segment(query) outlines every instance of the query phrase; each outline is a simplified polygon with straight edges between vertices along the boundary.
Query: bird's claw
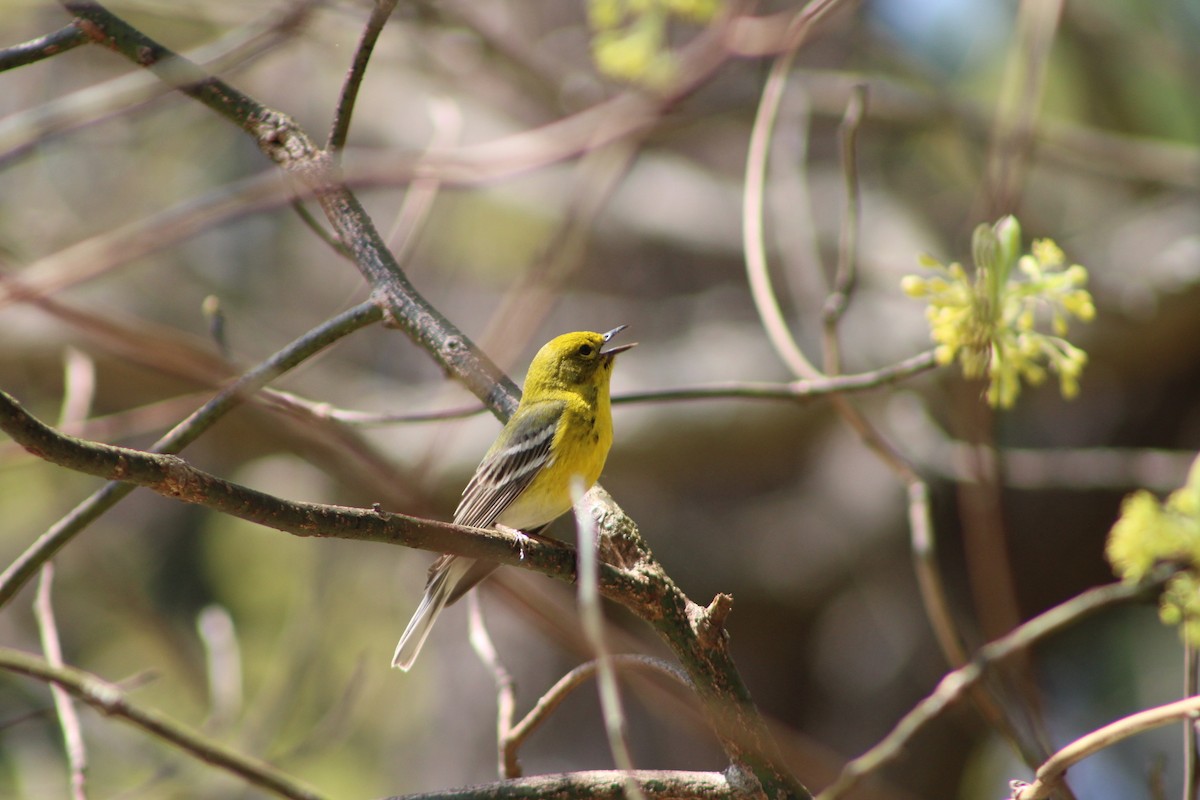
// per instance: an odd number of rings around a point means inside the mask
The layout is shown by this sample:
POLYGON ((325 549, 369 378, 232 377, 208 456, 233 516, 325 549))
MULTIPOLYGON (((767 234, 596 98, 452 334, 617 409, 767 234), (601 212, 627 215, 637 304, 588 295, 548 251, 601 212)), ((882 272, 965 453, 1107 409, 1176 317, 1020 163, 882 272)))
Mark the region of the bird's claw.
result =
POLYGON ((518 557, 520 561, 525 561, 525 543, 530 541, 530 537, 523 531, 505 526, 501 524, 496 524, 497 529, 502 531, 511 535, 517 540, 518 552, 518 557))

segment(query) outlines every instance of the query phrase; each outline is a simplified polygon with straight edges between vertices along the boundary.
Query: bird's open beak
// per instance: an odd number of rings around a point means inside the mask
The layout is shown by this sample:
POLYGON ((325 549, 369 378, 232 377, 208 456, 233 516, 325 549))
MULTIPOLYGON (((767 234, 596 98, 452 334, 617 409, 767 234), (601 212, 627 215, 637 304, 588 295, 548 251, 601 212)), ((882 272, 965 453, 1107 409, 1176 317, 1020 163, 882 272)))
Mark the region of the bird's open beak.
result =
MULTIPOLYGON (((613 356, 618 353, 628 350, 637 345, 636 342, 600 350, 602 355, 609 356, 613 356)), ((604 343, 607 345, 614 336, 628 327, 627 325, 621 325, 603 334, 604 343)))

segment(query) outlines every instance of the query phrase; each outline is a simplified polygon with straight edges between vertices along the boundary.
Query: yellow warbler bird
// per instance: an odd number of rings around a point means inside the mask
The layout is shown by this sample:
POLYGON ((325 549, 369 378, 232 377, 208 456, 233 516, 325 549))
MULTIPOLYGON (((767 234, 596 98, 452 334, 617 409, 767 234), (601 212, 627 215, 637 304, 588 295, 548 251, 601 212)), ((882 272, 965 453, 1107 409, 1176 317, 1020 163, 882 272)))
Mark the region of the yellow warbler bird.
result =
MULTIPOLYGON (((556 337, 539 350, 529 368, 519 406, 486 454, 467 485, 454 516, 456 524, 484 529, 497 525, 521 531, 537 531, 572 508, 571 483, 578 477, 588 489, 596 482, 604 466, 613 438, 609 389, 614 357, 637 343, 603 349, 624 325, 605 333, 573 332, 556 337)), ((422 600, 397 645, 391 665, 406 671, 412 666, 441 609, 454 602, 497 568, 498 564, 445 554, 432 564, 422 600)))

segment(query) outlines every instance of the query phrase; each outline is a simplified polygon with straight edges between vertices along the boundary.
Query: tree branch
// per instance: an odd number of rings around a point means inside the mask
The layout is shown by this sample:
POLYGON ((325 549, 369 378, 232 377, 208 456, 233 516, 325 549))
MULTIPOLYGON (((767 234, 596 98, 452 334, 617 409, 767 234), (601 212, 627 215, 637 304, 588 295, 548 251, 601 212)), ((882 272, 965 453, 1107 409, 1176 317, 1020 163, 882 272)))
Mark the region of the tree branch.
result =
POLYGON ((299 536, 328 537, 395 544, 437 552, 446 552, 528 568, 569 581, 574 575, 574 548, 555 542, 525 541, 496 530, 480 530, 378 510, 289 501, 230 482, 193 467, 175 455, 149 452, 83 440, 60 433, 31 416, 12 396, 0 391, 0 428, 33 455, 73 470, 114 481, 145 487, 165 496, 204 507, 299 536))
POLYGON ((611 755, 616 766, 625 776, 625 800, 648 800, 633 775, 634 767, 628 742, 626 718, 615 671, 604 635, 604 619, 600 601, 598 570, 598 557, 601 541, 596 520, 586 513, 582 505, 583 491, 582 480, 574 478, 572 490, 577 536, 578 567, 577 594, 581 627, 594 655, 597 666, 597 684, 602 717, 611 755))
MULTIPOLYGON (((618 770, 597 770, 543 775, 445 791, 394 797, 389 800, 625 800, 625 780, 628 773, 618 770)), ((718 773, 657 770, 639 770, 632 774, 650 800, 748 800, 756 795, 743 784, 727 774, 718 773)))
POLYGON ((492 673, 497 695, 497 763, 499 776, 503 779, 519 778, 522 774, 517 749, 508 745, 511 735, 516 702, 516 681, 501 660, 488 631, 482 615, 482 604, 479 598, 480 592, 472 592, 467 595, 468 611, 469 641, 484 666, 492 673))
POLYGON ((1051 756, 1037 771, 1037 781, 1021 788, 1014 793, 1013 800, 1046 800, 1051 797, 1069 767, 1090 756, 1125 739, 1148 730, 1181 720, 1193 725, 1200 714, 1200 697, 1191 697, 1169 704, 1149 709, 1127 716, 1077 739, 1051 756))
MULTIPOLYGON (((893 384, 936 367, 935 353, 931 350, 909 357, 899 362, 866 372, 835 376, 814 380, 799 380, 786 383, 743 381, 735 381, 620 393, 612 397, 613 404, 726 399, 802 401, 828 395, 865 391, 893 384)), ((317 418, 334 420, 348 425, 367 426, 423 423, 468 417, 485 411, 484 405, 478 403, 432 411, 414 412, 370 412, 334 407, 327 403, 317 402, 286 391, 271 389, 265 392, 280 405, 296 407, 317 418)))
POLYGON ((20 44, 0 49, 0 72, 37 62, 89 42, 88 36, 75 24, 69 24, 54 32, 20 44))
POLYGON ((365 75, 366 68, 382 29, 396 6, 398 0, 375 0, 370 16, 362 34, 352 62, 339 97, 326 147, 328 151, 335 153, 343 149, 348 135, 351 119, 361 83, 365 75))
POLYGON ((742 381, 624 393, 613 397, 613 404, 667 401, 740 398, 746 399, 799 400, 864 391, 889 385, 937 367, 933 350, 916 354, 896 363, 862 373, 817 377, 780 383, 742 381))
POLYGON ((838 336, 838 325, 848 309, 857 281, 859 238, 861 210, 857 147, 858 133, 866 112, 867 84, 859 84, 852 93, 839 129, 844 182, 846 197, 839 241, 838 258, 833 282, 822 309, 824 358, 823 367, 826 374, 837 374, 841 372, 840 342, 838 336))
MULTIPOLYGON (((64 746, 70 773, 71 797, 75 800, 86 800, 86 775, 88 760, 78 714, 67 691, 59 684, 51 684, 50 689, 63 734, 64 746)), ((52 591, 54 564, 49 562, 43 566, 34 604, 34 611, 43 644, 43 650, 49 666, 57 669, 63 666, 62 650, 53 608, 52 591)))
MULTIPOLYGON (((591 660, 575 667, 556 682, 552 687, 539 697, 535 705, 519 722, 509 727, 506 737, 501 743, 502 764, 518 766, 517 751, 524 742, 572 692, 597 673, 599 661, 591 660)), ((621 653, 608 656, 614 667, 623 670, 640 670, 668 675, 689 689, 693 688, 689 679, 673 665, 655 658, 637 654, 621 653)))

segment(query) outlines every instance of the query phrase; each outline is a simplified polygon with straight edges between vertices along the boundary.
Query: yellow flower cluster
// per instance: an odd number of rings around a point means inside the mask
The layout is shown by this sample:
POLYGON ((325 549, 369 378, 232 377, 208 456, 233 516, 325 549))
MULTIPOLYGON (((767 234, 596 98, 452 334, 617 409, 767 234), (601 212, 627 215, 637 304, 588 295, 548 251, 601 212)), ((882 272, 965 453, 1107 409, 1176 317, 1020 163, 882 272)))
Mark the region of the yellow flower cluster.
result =
POLYGON ((1087 361, 1086 352, 1065 340, 1070 316, 1089 322, 1096 313, 1087 285, 1088 273, 1081 265, 1066 266, 1062 250, 1050 239, 1035 240, 1030 253, 1020 254, 1021 235, 1018 220, 1008 215, 993 226, 981 225, 976 229, 973 241, 975 268, 971 275, 957 262, 947 266, 925 255, 919 262, 936 273, 933 277, 905 276, 901 288, 912 297, 929 299, 927 313, 939 363, 946 365, 958 360, 967 378, 988 378, 987 400, 993 407, 1010 408, 1019 396, 1022 380, 1034 386, 1044 381, 1048 369, 1058 373, 1062 395, 1070 399, 1078 393, 1080 376, 1087 361), (1037 322, 1048 314, 1054 335, 1037 331, 1037 322))
POLYGON ((667 25, 672 17, 703 23, 715 16, 720 6, 720 0, 590 0, 588 8, 589 21, 593 31, 592 45, 593 57, 599 70, 610 77, 641 84, 654 88, 663 86, 674 76, 675 60, 666 42, 667 25))
POLYGON ((1181 626, 1181 634, 1194 645, 1200 644, 1200 498, 1200 457, 1192 465, 1186 484, 1161 503, 1150 492, 1143 490, 1130 495, 1123 503, 1120 517, 1111 530, 1106 547, 1106 555, 1116 574, 1126 582, 1135 583, 1141 580, 1158 564, 1172 561, 1188 568, 1169 579, 1160 600, 1160 617, 1165 624, 1181 626))

